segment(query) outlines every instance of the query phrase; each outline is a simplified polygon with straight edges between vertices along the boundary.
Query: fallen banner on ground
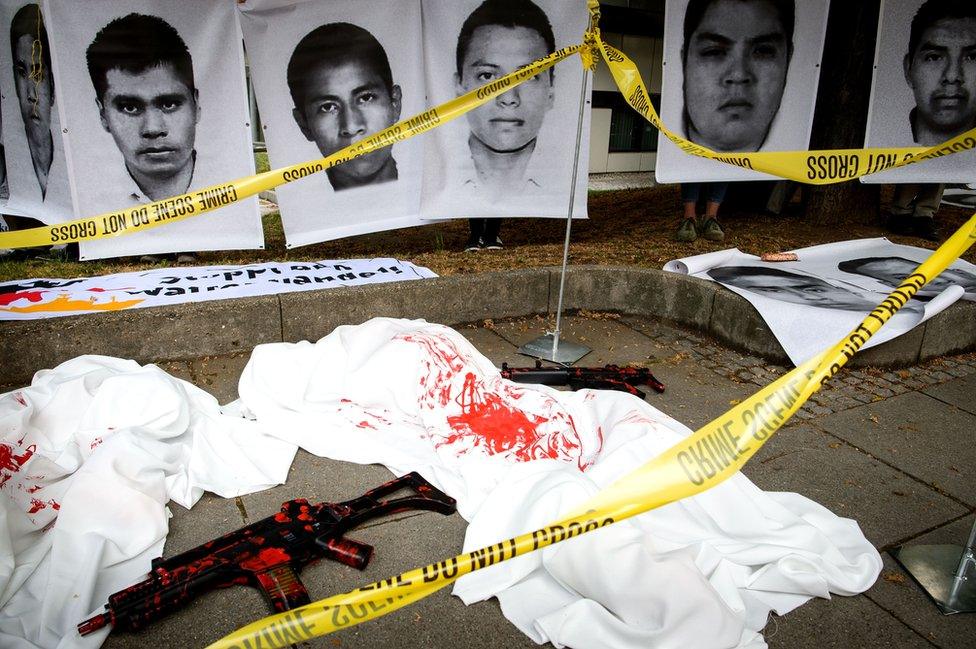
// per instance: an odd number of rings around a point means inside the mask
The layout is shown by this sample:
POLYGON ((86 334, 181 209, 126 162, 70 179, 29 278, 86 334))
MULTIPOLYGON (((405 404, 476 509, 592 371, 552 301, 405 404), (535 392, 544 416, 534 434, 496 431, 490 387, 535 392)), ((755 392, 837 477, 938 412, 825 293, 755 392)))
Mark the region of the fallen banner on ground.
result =
MULTIPOLYGON (((767 262, 756 256, 730 249, 669 261, 663 269, 717 282, 748 300, 758 312, 794 364, 799 365, 814 356, 855 326, 931 252, 924 249, 896 245, 884 238, 825 244, 794 251, 798 261, 767 262)), ((948 278, 964 281, 972 264, 956 260, 951 268, 932 280, 919 298, 907 302, 881 332, 863 346, 872 347, 900 336, 939 313, 964 295, 964 287, 948 278)), ((971 274, 968 282, 976 291, 976 274, 971 274)))
POLYGON ((0 320, 26 320, 109 311, 314 290, 327 288, 423 279, 438 276, 427 268, 391 258, 281 262, 199 267, 175 267, 74 279, 27 279, 0 283, 0 320))

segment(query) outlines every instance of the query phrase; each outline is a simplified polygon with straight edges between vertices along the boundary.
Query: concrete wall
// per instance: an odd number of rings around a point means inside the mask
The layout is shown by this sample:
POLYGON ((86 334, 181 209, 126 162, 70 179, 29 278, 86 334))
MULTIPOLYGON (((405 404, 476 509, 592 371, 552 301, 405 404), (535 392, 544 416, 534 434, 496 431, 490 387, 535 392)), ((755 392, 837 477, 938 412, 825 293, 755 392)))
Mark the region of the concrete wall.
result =
MULTIPOLYGON (((415 281, 196 303, 37 320, 0 322, 0 385, 27 383, 34 372, 83 354, 104 354, 146 362, 187 359, 244 352, 264 342, 317 340, 343 324, 358 324, 374 316, 420 318, 449 325, 549 313, 556 310, 560 274, 558 269, 546 268, 492 273, 459 275, 415 281)), ((563 311, 586 310, 619 312, 659 318, 708 333, 724 343, 788 366, 790 361, 750 302, 716 283, 654 269, 586 266, 568 268, 563 311)), ((938 356, 976 350, 976 303, 960 302, 902 336, 857 355, 851 365, 905 366, 938 356)))

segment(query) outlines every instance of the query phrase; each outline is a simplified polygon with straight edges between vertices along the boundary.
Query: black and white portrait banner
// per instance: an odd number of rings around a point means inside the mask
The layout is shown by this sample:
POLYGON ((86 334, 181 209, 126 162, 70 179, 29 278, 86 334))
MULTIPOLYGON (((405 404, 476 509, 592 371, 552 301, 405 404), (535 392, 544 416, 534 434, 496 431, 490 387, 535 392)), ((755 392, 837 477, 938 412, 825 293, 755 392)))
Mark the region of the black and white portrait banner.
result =
MULTIPOLYGON (((59 81, 58 100, 75 208, 79 217, 128 208, 254 173, 241 37, 234 2, 186 2, 179 0, 88 0, 82 5, 74 0, 49 0, 44 3, 55 73, 59 81)), ((263 233, 256 197, 228 205, 210 214, 142 232, 81 243, 81 259, 93 259, 131 254, 257 248, 263 247, 263 233)))
MULTIPOLYGON (((489 217, 566 217, 569 210, 583 71, 577 57, 573 57, 469 112, 465 117, 442 126, 427 135, 421 214, 426 218, 489 217)), ((512 72, 558 49, 579 43, 588 23, 588 9, 584 0, 423 0, 424 48, 430 105, 438 105, 512 72)), ((589 87, 586 91, 573 217, 585 217, 590 120, 589 87)))
MULTIPOLYGON (((661 116, 665 124, 688 140, 719 152, 802 151, 808 148, 817 93, 826 28, 829 0, 666 0, 661 116)), ((659 134, 656 179, 662 183, 773 179, 770 175, 686 154, 664 136, 659 134)))
POLYGON ((50 39, 53 35, 37 4, 19 0, 0 0, 0 84, 2 128, 2 145, 0 155, 3 176, 0 180, 0 202, 5 198, 4 213, 33 217, 48 225, 69 220, 74 216, 60 120, 58 112, 63 89, 56 86, 52 69, 50 39))
POLYGON ((0 320, 25 320, 195 302, 296 292, 338 287, 404 281, 436 277, 435 273, 424 267, 390 258, 331 260, 308 262, 274 262, 239 265, 165 268, 87 278, 63 279, 29 279, 0 283, 0 320))
MULTIPOLYGON (((745 298, 755 307, 794 364, 798 366, 858 325, 919 263, 930 255, 930 251, 894 244, 882 238, 832 243, 796 250, 797 262, 764 262, 759 257, 731 249, 674 260, 664 265, 664 270, 718 282, 745 298)), ((964 261, 957 261, 920 293, 918 298, 909 301, 864 347, 871 347, 896 338, 937 314, 976 288, 976 267, 964 261)))
MULTIPOLYGON (((937 145, 976 126, 976 2, 953 0, 882 0, 865 147, 904 147, 937 145)), ((863 183, 970 183, 976 181, 976 149, 862 177, 863 183)))
MULTIPOLYGON (((278 168, 329 155, 428 107, 423 70, 421 0, 249 0, 238 8, 271 166, 278 168)), ((328 170, 278 187, 276 192, 288 245, 293 246, 421 224, 420 203, 424 138, 412 138, 328 170)))

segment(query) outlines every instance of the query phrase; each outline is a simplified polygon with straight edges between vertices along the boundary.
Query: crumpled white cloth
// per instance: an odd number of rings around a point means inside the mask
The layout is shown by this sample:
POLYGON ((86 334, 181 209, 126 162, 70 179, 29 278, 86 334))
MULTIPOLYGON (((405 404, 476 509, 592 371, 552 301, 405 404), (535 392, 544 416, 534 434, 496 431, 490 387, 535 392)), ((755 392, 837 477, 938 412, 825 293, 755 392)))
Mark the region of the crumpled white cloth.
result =
POLYGON ((168 500, 190 508, 206 490, 229 498, 284 482, 297 447, 263 433, 257 423, 223 414, 213 396, 150 365, 101 356, 83 356, 37 373, 29 387, 0 395, 0 617, 0 646, 7 648, 99 647, 110 629, 106 628, 82 638, 75 625, 101 610, 109 595, 145 577, 152 559, 161 555, 168 528, 168 500))
MULTIPOLYGON (((356 327, 343 326, 316 343, 276 344, 257 346, 241 378, 238 408, 255 416, 267 429, 316 454, 361 463, 383 463, 398 475, 415 469, 458 500, 458 511, 470 521, 465 541, 465 552, 553 522, 569 509, 690 433, 689 429, 635 396, 613 392, 560 392, 544 386, 516 385, 500 379, 498 370, 453 329, 424 322, 377 318, 356 327)), ((771 609, 783 614, 813 597, 856 594, 870 588, 882 568, 881 558, 852 520, 840 518, 800 494, 763 492, 739 474, 708 491, 610 527, 461 578, 453 591, 467 603, 496 596, 507 618, 534 640, 577 649, 647 647, 766 647, 760 632, 771 609)))

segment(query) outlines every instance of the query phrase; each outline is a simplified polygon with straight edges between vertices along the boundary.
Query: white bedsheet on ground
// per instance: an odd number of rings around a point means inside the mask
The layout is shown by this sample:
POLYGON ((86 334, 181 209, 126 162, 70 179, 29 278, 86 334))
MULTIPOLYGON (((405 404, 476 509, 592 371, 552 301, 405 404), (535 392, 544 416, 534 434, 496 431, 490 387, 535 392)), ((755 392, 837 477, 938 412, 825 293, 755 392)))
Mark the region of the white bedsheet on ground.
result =
MULTIPOLYGON (((97 647, 107 630, 80 639, 73 626, 99 609, 111 593, 143 577, 166 537, 168 499, 189 508, 205 489, 230 497, 283 482, 297 446, 339 460, 383 463, 398 475, 415 469, 457 499, 459 511, 469 522, 465 551, 542 526, 689 433, 688 429, 638 398, 615 392, 564 392, 503 381, 492 364, 454 330, 420 321, 376 319, 355 327, 341 327, 318 342, 257 346, 240 380, 240 400, 221 410, 210 395, 153 367, 105 357, 84 356, 38 374, 30 387, 0 396, 0 643, 5 647, 97 647)), ((467 603, 497 596, 507 617, 534 640, 573 648, 682 646, 763 647, 761 631, 770 610, 786 612, 814 596, 861 593, 876 580, 882 561, 855 524, 796 494, 763 492, 740 474, 704 494, 463 578, 453 591, 467 603)))
MULTIPOLYGON (((312 452, 349 461, 382 463, 398 474, 415 469, 457 499, 459 512, 470 521, 464 551, 477 548, 550 523, 571 507, 688 435, 690 430, 637 397, 615 391, 560 392, 544 386, 518 385, 501 379, 496 368, 453 329, 418 321, 375 319, 356 327, 341 327, 317 343, 273 344, 256 348, 240 382, 240 404, 266 426, 312 452)), ((840 518, 799 494, 762 492, 741 473, 708 492, 543 551, 461 578, 453 591, 467 603, 497 595, 508 618, 533 639, 576 648, 680 646, 711 647, 764 647, 761 630, 771 609, 784 614, 813 596, 850 595, 868 589, 881 570, 881 559, 853 521, 840 518)))

